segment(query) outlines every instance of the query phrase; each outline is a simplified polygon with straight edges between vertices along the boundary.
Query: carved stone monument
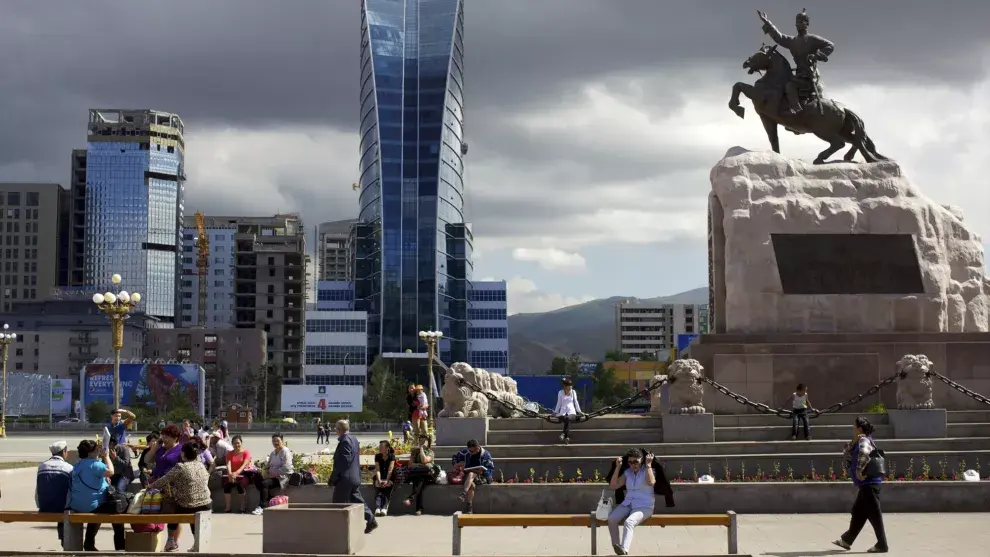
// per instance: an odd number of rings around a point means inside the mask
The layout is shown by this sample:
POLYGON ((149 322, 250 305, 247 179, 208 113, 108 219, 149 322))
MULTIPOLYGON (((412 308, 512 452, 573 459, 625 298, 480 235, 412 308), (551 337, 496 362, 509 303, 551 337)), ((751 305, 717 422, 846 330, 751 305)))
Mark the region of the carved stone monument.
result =
MULTIPOLYGON (((967 381, 975 391, 990 391, 990 377, 985 362, 990 360, 990 290, 982 240, 963 220, 961 209, 941 205, 923 194, 896 162, 812 164, 765 151, 755 152, 735 146, 711 171, 710 217, 710 332, 688 350, 718 382, 748 398, 780 406, 799 382, 806 383, 817 401, 840 401, 864 391, 889 376, 905 353, 925 354, 936 365, 967 381)), ((938 384, 932 386, 939 405, 952 409, 976 408, 976 403, 938 384)), ((713 397, 707 407, 717 412, 740 412, 740 405, 723 397, 713 397)), ((898 407, 894 388, 879 393, 888 408, 898 407)), ((850 407, 850 411, 863 411, 874 399, 850 407)))
POLYGON ((517 417, 518 413, 512 407, 521 408, 525 402, 518 394, 517 384, 513 379, 478 368, 474 368, 466 363, 458 362, 451 365, 445 376, 441 391, 444 407, 437 415, 436 426, 436 442, 440 445, 461 445, 469 439, 475 439, 483 444, 487 443, 488 418, 506 418, 517 417), (473 385, 492 394, 505 404, 495 403, 469 385, 473 385))

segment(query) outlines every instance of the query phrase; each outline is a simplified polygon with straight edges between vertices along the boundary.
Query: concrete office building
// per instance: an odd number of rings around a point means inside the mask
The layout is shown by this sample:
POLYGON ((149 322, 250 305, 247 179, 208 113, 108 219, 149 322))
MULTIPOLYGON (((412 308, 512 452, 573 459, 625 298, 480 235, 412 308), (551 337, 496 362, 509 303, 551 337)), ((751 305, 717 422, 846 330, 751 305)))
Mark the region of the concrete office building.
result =
POLYGON ((468 312, 469 363, 474 367, 478 367, 505 375, 508 371, 509 350, 507 314, 507 289, 505 281, 473 281, 468 292, 469 307, 468 312))
POLYGON ((438 347, 445 362, 468 360, 468 290, 472 275, 472 233, 465 219, 464 157, 468 150, 464 139, 463 0, 364 0, 362 7, 361 48, 359 221, 353 231, 355 310, 368 312, 369 356, 423 349, 417 333, 422 330, 441 330, 446 334, 438 347))
POLYGON ((353 255, 350 242, 350 233, 352 225, 356 223, 356 218, 342 221, 325 222, 318 225, 315 232, 316 242, 316 281, 348 281, 353 280, 353 255))
POLYGON ((145 338, 144 357, 156 360, 161 359, 197 363, 204 368, 207 384, 207 405, 212 416, 223 406, 231 403, 250 404, 246 397, 254 391, 249 384, 252 378, 257 378, 268 360, 267 335, 262 329, 232 329, 177 328, 148 330, 145 338))
MULTIPOLYGON (((60 378, 77 379, 81 367, 99 358, 113 358, 111 331, 105 315, 92 303, 90 289, 55 289, 52 299, 37 301, 15 302, 10 311, 0 315, 0 322, 9 325, 11 331, 18 335, 16 341, 8 349, 8 371, 36 372, 60 378)), ((121 356, 125 361, 142 359, 143 339, 147 323, 140 313, 125 322, 124 345, 121 356)))
MULTIPOLYGON (((83 199, 85 207, 83 247, 83 283, 100 291, 112 289, 111 276, 116 273, 123 277, 122 288, 142 293, 146 312, 157 319, 156 326, 169 327, 174 324, 177 313, 177 285, 179 264, 180 230, 183 219, 184 148, 183 123, 177 115, 153 110, 90 109, 85 160, 85 191, 73 193, 73 200, 83 199)), ((73 185, 79 184, 74 175, 73 185)))
POLYGON ((237 217, 209 217, 205 219, 207 237, 210 251, 205 275, 206 291, 204 322, 199 323, 200 309, 200 298, 197 239, 199 235, 194 216, 185 216, 182 236, 181 271, 179 290, 180 308, 180 322, 183 327, 201 326, 213 329, 234 328, 234 261, 235 245, 234 238, 237 228, 237 217))
POLYGON ((66 283, 68 273, 69 207, 69 192, 56 183, 0 183, 0 256, 2 276, 2 305, 0 311, 9 312, 13 303, 20 301, 45 299, 55 286, 66 283))
POLYGON ((309 305, 306 316, 305 384, 326 385, 366 385, 368 369, 367 312, 346 309, 350 302, 350 283, 319 282, 317 286, 317 303, 309 305))
POLYGON ((677 334, 702 334, 708 331, 708 305, 672 304, 651 304, 635 300, 621 302, 616 305, 616 349, 628 355, 636 357, 646 354, 665 360, 676 346, 677 334))

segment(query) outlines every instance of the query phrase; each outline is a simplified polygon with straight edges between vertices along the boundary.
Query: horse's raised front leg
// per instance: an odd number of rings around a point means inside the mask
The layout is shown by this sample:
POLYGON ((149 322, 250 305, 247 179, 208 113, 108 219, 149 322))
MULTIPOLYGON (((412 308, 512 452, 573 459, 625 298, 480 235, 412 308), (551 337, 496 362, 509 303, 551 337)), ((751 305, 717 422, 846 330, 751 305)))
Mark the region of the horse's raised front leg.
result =
POLYGON ((778 125, 776 121, 768 117, 761 114, 760 117, 773 151, 779 155, 780 151, 778 129, 778 125))
POLYGON ((754 89, 752 85, 740 82, 733 84, 732 95, 729 102, 729 107, 735 114, 741 118, 744 118, 745 114, 745 109, 740 104, 740 93, 751 99, 752 101, 754 89))

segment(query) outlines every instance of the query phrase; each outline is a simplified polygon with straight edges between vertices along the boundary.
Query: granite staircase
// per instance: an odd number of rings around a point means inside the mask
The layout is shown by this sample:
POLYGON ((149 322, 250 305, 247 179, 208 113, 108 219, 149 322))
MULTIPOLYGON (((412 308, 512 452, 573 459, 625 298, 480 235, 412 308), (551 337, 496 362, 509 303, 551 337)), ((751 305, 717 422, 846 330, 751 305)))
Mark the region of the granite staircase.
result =
MULTIPOLYGON (((842 449, 852 434, 852 422, 858 414, 824 415, 811 421, 812 440, 790 441, 791 428, 789 420, 772 415, 715 415, 715 443, 663 443, 663 417, 628 415, 605 416, 572 426, 569 445, 559 441, 561 426, 532 418, 490 419, 486 446, 496 462, 496 477, 502 479, 565 478, 604 476, 615 458, 624 454, 631 447, 643 447, 654 452, 665 465, 669 476, 688 480, 708 473, 717 479, 760 474, 800 478, 833 473, 840 476, 843 466, 842 449)), ((875 439, 886 452, 889 465, 898 476, 910 471, 911 475, 950 476, 964 469, 979 469, 984 477, 990 472, 990 411, 948 411, 948 437, 936 439, 893 439, 893 429, 886 414, 866 414, 876 427, 875 439)), ((438 446, 435 453, 442 460, 449 459, 460 447, 438 446)))

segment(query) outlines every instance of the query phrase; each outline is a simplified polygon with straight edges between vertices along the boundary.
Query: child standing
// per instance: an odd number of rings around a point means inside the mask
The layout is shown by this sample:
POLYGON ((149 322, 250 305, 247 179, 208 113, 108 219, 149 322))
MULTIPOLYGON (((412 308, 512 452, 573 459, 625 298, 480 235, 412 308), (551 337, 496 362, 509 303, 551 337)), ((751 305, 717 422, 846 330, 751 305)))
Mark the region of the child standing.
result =
POLYGON ((429 406, 427 398, 422 385, 416 385, 413 392, 413 396, 415 408, 412 418, 412 424, 414 433, 419 437, 424 438, 429 438, 428 425, 428 414, 429 406))
POLYGON ((800 382, 797 386, 790 400, 792 411, 792 440, 797 440, 799 421, 802 426, 804 434, 806 440, 811 440, 809 423, 808 418, 808 412, 814 410, 810 402, 806 385, 800 382))

